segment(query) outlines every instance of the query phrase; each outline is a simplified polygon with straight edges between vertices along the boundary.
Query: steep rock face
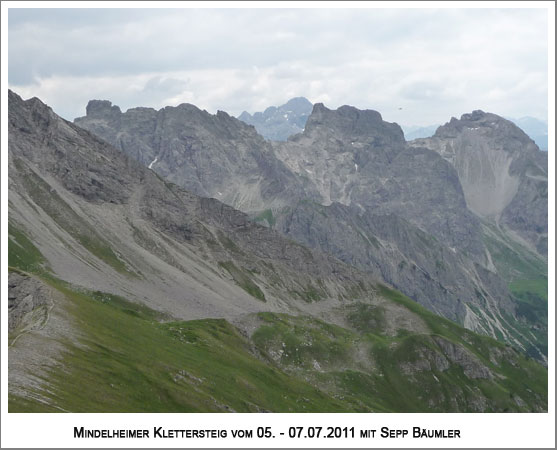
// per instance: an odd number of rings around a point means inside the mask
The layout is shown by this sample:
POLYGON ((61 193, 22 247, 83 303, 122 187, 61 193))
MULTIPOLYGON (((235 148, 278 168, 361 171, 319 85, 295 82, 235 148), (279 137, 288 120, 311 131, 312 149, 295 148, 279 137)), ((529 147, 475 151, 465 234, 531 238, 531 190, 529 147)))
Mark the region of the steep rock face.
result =
POLYGON ((425 148, 417 150, 407 148, 402 130, 398 125, 383 121, 379 113, 371 110, 361 111, 346 105, 333 112, 320 104, 316 104, 303 134, 291 137, 287 143, 274 145, 277 155, 294 172, 311 180, 318 188, 325 205, 336 202, 380 214, 396 214, 436 236, 451 246, 467 252, 479 261, 483 261, 484 253, 477 219, 467 210, 459 181, 454 169, 434 152, 425 148))
POLYGON ((381 215, 336 203, 326 206, 307 201, 300 203, 277 215, 274 227, 286 235, 303 244, 337 256, 341 260, 384 279, 430 310, 459 323, 467 323, 471 330, 495 336, 498 332, 512 340, 505 326, 491 315, 499 316, 503 313, 512 316, 514 307, 510 299, 510 293, 502 280, 481 266, 414 225, 394 214, 381 215), (480 314, 481 320, 476 320, 475 314, 480 314))
POLYGON ((167 107, 158 111, 147 108, 134 108, 123 113, 106 101, 91 101, 87 108, 87 116, 75 120, 76 124, 96 134, 169 180, 201 196, 216 198, 246 212, 285 205, 288 198, 304 196, 304 192, 312 188, 290 172, 274 155, 268 143, 251 127, 221 111, 212 115, 189 104, 183 104, 176 107, 167 107))
POLYGON ((547 171, 546 154, 540 151, 533 141, 513 123, 494 114, 475 111, 470 114, 464 114, 459 121, 453 117, 450 122, 439 128, 432 138, 414 140, 409 144, 414 147, 426 147, 437 152, 454 166, 456 170, 465 195, 467 207, 481 217, 509 227, 529 242, 543 254, 547 245, 547 171))
POLYGON ((383 121, 377 111, 361 111, 346 105, 333 112, 320 104, 316 104, 303 132, 282 143, 267 143, 250 127, 224 113, 213 116, 188 104, 158 111, 136 108, 121 114, 107 102, 92 102, 89 109, 95 111, 94 116, 76 119, 75 123, 90 130, 123 150, 167 179, 199 195, 216 198, 247 213, 279 209, 307 199, 326 205, 336 202, 381 214, 396 214, 437 237, 448 245, 465 252, 473 259, 483 264, 487 263, 476 217, 468 211, 457 175, 453 168, 435 152, 427 149, 413 150, 407 147, 401 127, 383 121))
POLYGON ((263 112, 257 112, 252 115, 245 111, 237 119, 254 126, 258 133, 268 140, 277 141, 286 141, 289 136, 303 131, 307 120, 312 111, 312 104, 305 97, 297 97, 290 100, 285 104, 278 107, 273 106, 269 107, 263 112))
POLYGON ((520 163, 515 166, 515 170, 519 177, 520 183, 516 194, 503 211, 500 222, 507 227, 516 232, 528 242, 532 244, 540 255, 547 258, 548 228, 548 153, 541 151, 534 151, 530 157, 525 157, 520 163))
MULTIPOLYGON (((115 204, 125 203, 132 193, 134 177, 140 178, 143 169, 141 165, 129 158, 122 161, 125 170, 114 164, 107 164, 116 158, 120 160, 120 152, 104 142, 96 139, 91 142, 91 134, 62 120, 48 107, 35 97, 23 103, 16 93, 9 92, 9 128, 11 140, 9 156, 10 164, 14 163, 12 157, 16 155, 29 161, 39 169, 56 177, 65 189, 92 202, 109 202, 115 204), (72 145, 64 144, 63 139, 67 140, 72 145)), ((16 182, 14 177, 10 182, 16 182)))
POLYGON ((232 317, 263 310, 297 312, 313 308, 312 302, 320 299, 336 305, 344 299, 375 296, 374 284, 367 275, 342 263, 333 257, 310 250, 282 236, 277 232, 250 222, 247 215, 214 199, 201 198, 165 181, 132 158, 85 130, 63 120, 37 99, 25 101, 10 91, 9 111, 10 224, 22 234, 33 237, 33 241, 55 275, 66 281, 94 290, 100 289, 141 302, 148 301, 153 308, 169 312, 179 318, 232 317))

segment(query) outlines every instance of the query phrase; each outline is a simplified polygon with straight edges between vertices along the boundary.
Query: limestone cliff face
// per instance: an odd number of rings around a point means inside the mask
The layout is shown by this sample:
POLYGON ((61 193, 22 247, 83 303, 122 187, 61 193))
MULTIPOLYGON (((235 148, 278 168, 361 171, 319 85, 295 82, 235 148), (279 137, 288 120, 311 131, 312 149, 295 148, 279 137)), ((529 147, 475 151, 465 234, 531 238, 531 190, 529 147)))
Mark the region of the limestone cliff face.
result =
POLYGON ((513 123, 494 114, 475 111, 470 114, 464 114, 459 121, 454 118, 436 131, 435 135, 430 138, 413 140, 410 145, 414 147, 426 147, 437 152, 455 168, 464 192, 468 208, 479 216, 510 228, 535 247, 541 255, 546 253, 547 239, 547 154, 540 151, 533 141, 513 123))
POLYGON ((94 133, 167 179, 201 196, 216 198, 228 204, 247 212, 256 211, 271 207, 279 207, 287 204, 289 198, 310 195, 312 187, 294 175, 275 157, 269 144, 253 128, 221 111, 212 115, 189 104, 183 104, 177 107, 167 107, 158 111, 148 108, 133 108, 123 113, 109 102, 92 100, 87 107, 87 116, 75 120, 76 124, 94 133))
POLYGON ((286 143, 273 145, 278 157, 294 172, 309 179, 319 190, 324 206, 336 202, 379 214, 394 214, 407 220, 451 246, 467 252, 482 261, 484 252, 480 237, 478 220, 467 210, 462 190, 456 173, 453 168, 433 151, 426 149, 413 150, 407 147, 402 130, 398 125, 383 121, 379 113, 371 110, 361 111, 346 105, 336 110, 330 110, 318 103, 307 123, 304 133, 293 137, 286 143))
POLYGON ((513 307, 508 290, 503 281, 494 274, 487 278, 489 271, 418 227, 394 214, 375 214, 371 212, 362 213, 359 209, 335 203, 325 206, 307 202, 301 202, 276 218, 275 228, 304 245, 332 254, 352 265, 382 278, 434 312, 460 323, 469 322, 469 327, 481 333, 490 334, 500 326, 493 323, 493 330, 476 319, 472 309, 477 307, 481 310, 492 309, 512 315, 513 307))

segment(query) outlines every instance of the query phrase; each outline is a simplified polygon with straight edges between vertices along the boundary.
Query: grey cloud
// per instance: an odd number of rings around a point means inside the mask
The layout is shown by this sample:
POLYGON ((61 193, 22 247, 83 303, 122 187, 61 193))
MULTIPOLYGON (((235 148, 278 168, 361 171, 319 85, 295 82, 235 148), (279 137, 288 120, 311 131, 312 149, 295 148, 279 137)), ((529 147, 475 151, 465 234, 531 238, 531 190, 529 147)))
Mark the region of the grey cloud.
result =
POLYGON ((150 93, 154 92, 157 93, 162 93, 166 95, 172 94, 176 94, 183 91, 188 85, 188 80, 185 80, 173 78, 168 78, 157 76, 148 80, 143 89, 143 92, 150 93))
POLYGON ((379 109, 388 119, 408 123, 422 123, 428 115, 432 123, 443 122, 452 115, 482 106, 513 116, 531 115, 543 118, 547 111, 547 12, 543 10, 497 9, 210 9, 104 9, 82 10, 60 9, 9 9, 9 85, 23 93, 47 99, 59 110, 70 116, 82 110, 87 98, 104 96, 126 107, 142 105, 159 107, 163 101, 190 101, 212 110, 223 109, 233 113, 258 110, 271 104, 283 104, 290 95, 303 95, 315 101, 327 100, 332 108, 348 103, 358 107, 379 109), (530 92, 515 88, 523 80, 537 80, 530 92), (509 92, 509 98, 501 98, 492 93, 503 87, 509 92), (416 118, 410 105, 420 105, 421 112, 416 118))

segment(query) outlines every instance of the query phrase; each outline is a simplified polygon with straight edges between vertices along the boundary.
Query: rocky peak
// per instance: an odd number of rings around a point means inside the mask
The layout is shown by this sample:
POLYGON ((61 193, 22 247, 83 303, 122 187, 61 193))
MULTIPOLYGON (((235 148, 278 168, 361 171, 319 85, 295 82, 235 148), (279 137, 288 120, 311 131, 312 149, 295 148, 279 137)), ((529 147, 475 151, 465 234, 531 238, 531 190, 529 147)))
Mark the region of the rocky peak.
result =
POLYGON ((182 103, 176 106, 167 106, 163 108, 166 111, 181 110, 197 114, 203 114, 208 115, 207 111, 202 110, 196 106, 192 104, 188 103, 182 103))
POLYGON ((306 114, 310 112, 312 108, 312 104, 307 98, 303 97, 296 97, 289 100, 282 108, 293 112, 299 114, 306 114))
POLYGON ((495 114, 476 110, 471 113, 463 114, 460 119, 453 118, 447 123, 439 128, 431 138, 417 139, 409 144, 414 147, 426 147, 437 152, 455 167, 466 198, 467 207, 479 216, 508 226, 533 245, 540 254, 545 255, 547 239, 547 166, 546 161, 536 144, 514 123, 495 114))
POLYGON ((218 118, 219 117, 222 118, 226 120, 230 119, 232 117, 229 114, 224 111, 220 110, 218 110, 216 114, 218 118))
POLYGON ((38 128, 44 131, 57 122, 57 117, 50 107, 45 104, 39 99, 35 97, 24 101, 19 95, 10 90, 8 99, 9 105, 9 119, 11 124, 18 127, 22 131, 27 132, 32 129, 38 128))
POLYGON ((127 110, 126 113, 155 113, 157 112, 154 108, 146 107, 135 107, 127 110))
POLYGON ((35 112, 43 115, 48 114, 54 115, 50 107, 49 107, 39 99, 36 97, 31 98, 27 100, 23 100, 18 94, 10 90, 9 89, 8 95, 9 93, 8 99, 11 113, 13 109, 14 110, 18 110, 22 108, 31 110, 35 112))
POLYGON ((90 100, 86 108, 86 116, 94 118, 103 118, 101 117, 120 115, 121 111, 119 107, 115 105, 113 107, 112 102, 106 100, 90 100))
POLYGON ((514 123, 495 114, 486 112, 479 110, 475 110, 471 113, 463 114, 460 119, 453 118, 446 124, 438 128, 434 137, 444 139, 444 138, 453 139, 463 135, 479 135, 485 140, 491 140, 496 141, 496 147, 511 153, 518 152, 531 152, 538 149, 534 142, 518 127, 514 123))
MULTIPOLYGON (((263 113, 263 116, 268 116, 274 114, 278 109, 277 107, 273 106, 268 106, 263 113)), ((256 112, 255 114, 257 114, 256 112)))
MULTIPOLYGON (((484 119, 488 114, 481 110, 474 110, 472 113, 468 114, 464 114, 461 116, 461 120, 478 121, 484 119)), ((488 115, 492 116, 496 115, 490 114, 488 115)))
POLYGON ((247 111, 243 111, 238 117, 238 119, 242 121, 247 122, 251 116, 247 111))
POLYGON ((398 124, 384 121, 380 113, 373 110, 360 110, 354 107, 345 105, 340 107, 336 110, 330 110, 321 103, 314 104, 313 112, 308 119, 305 129, 304 134, 312 134, 320 130, 327 129, 331 131, 339 137, 346 137, 351 139, 377 137, 388 137, 388 142, 397 143, 403 146, 405 141, 403 132, 398 124))

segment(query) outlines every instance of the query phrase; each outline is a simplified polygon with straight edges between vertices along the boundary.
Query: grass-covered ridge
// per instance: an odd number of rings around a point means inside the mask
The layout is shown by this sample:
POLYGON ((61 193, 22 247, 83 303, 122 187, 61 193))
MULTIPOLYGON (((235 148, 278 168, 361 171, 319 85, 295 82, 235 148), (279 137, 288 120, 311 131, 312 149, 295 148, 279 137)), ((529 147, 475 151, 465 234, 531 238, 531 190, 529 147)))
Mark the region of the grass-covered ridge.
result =
POLYGON ((69 341, 64 343, 66 350, 59 367, 50 367, 44 390, 40 394, 48 403, 32 402, 25 398, 10 396, 9 412, 27 411, 42 412, 62 409, 73 412, 204 412, 311 411, 316 412, 349 411, 349 405, 330 396, 300 379, 293 379, 281 371, 256 358, 249 350, 250 344, 234 327, 224 320, 212 319, 183 322, 159 322, 157 314, 145 307, 100 293, 80 292, 58 281, 50 281, 51 285, 64 294, 71 304, 70 312, 80 333, 86 336, 77 343, 69 341))
POLYGON ((529 411, 547 408, 547 371, 535 361, 524 357, 514 350, 492 339, 478 336, 449 322, 440 324, 428 334, 402 332, 395 336, 387 336, 379 329, 370 328, 367 332, 357 332, 308 317, 295 317, 282 314, 259 313, 263 325, 253 334, 253 340, 258 349, 279 367, 291 374, 309 381, 337 398, 350 402, 357 411, 412 412, 486 412, 529 411), (469 356, 463 356, 462 349, 466 349, 469 356))
MULTIPOLYGON (((329 412, 526 411, 547 407, 547 370, 494 340, 476 335, 448 321, 436 323, 438 327, 427 334, 401 332, 394 336, 385 335, 382 320, 372 321, 374 312, 382 314, 381 310, 359 306, 348 314, 355 328, 346 328, 307 316, 265 313, 256 316, 260 324, 250 340, 227 321, 218 319, 171 321, 146 307, 109 294, 79 290, 51 277, 46 282, 67 298, 72 321, 81 337, 63 342, 65 350, 57 365, 49 368, 42 389, 33 391, 45 401, 37 402, 25 397, 10 395, 9 412, 43 412, 64 410, 74 412, 329 412), (473 377, 468 366, 443 360, 441 344, 454 343, 467 347, 473 354, 475 363, 494 373, 494 377, 473 377), (364 319, 359 321, 353 313, 362 310, 364 319)), ((417 305, 416 310, 430 326, 434 321, 434 315, 417 305)), ((386 287, 385 293, 402 302, 411 301, 386 287)))

